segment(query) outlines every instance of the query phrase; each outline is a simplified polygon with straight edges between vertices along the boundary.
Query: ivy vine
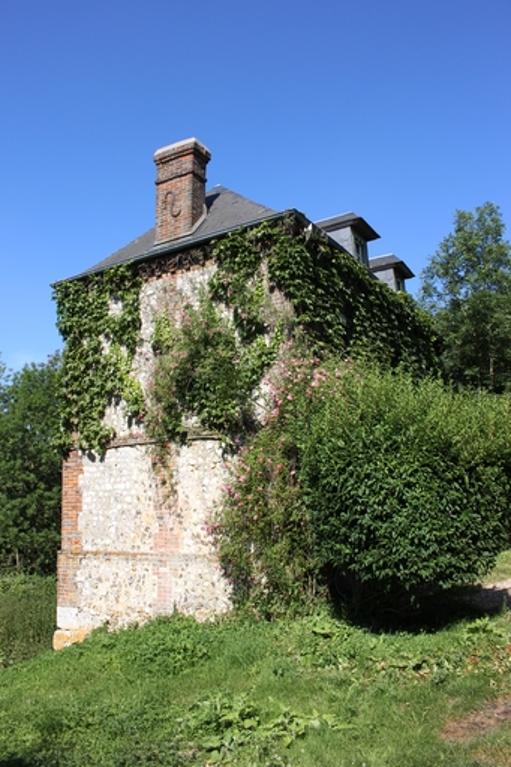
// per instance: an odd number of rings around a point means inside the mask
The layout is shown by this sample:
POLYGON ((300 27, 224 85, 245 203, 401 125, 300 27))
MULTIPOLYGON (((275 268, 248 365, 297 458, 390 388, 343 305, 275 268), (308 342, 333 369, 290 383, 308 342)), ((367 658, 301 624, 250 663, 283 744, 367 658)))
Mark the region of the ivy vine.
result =
MULTIPOLYGON (((152 402, 147 419, 148 430, 160 441, 186 434, 190 423, 231 436, 247 430, 253 423, 254 393, 264 373, 276 358, 283 338, 302 333, 315 354, 332 353, 373 359, 384 365, 402 365, 420 376, 437 368, 438 343, 428 318, 406 294, 396 294, 373 278, 365 267, 334 246, 325 234, 311 226, 300 214, 292 213, 276 221, 240 229, 206 246, 203 259, 215 261, 217 268, 197 306, 185 306, 181 323, 175 328, 166 316, 157 317, 153 345, 156 357, 152 402)), ((66 391, 62 433, 67 445, 77 433, 80 447, 102 452, 114 434, 103 424, 107 405, 123 399, 132 418, 141 415, 145 407, 140 386, 130 373, 140 331, 139 293, 142 281, 135 266, 118 266, 94 275, 56 285, 58 325, 65 340, 63 383, 66 391)))
POLYGON ((240 336, 236 329, 236 323, 205 293, 200 298, 198 306, 186 305, 179 327, 173 326, 167 315, 161 315, 156 319, 153 346, 156 356, 152 401, 147 420, 148 429, 153 437, 162 442, 170 438, 183 437, 196 429, 211 431, 230 439, 254 426, 253 394, 264 372, 275 358, 281 341, 280 326, 269 336, 262 331, 251 334, 250 338, 240 336))
POLYGON ((130 374, 133 357, 137 346, 140 326, 139 295, 141 283, 140 277, 132 267, 123 265, 83 278, 56 284, 54 291, 57 307, 57 325, 65 341, 63 360, 62 383, 64 390, 62 418, 62 447, 67 450, 77 436, 80 448, 102 453, 114 434, 103 422, 106 409, 112 402, 124 400, 129 415, 135 417, 141 414, 144 404, 141 386, 130 374))
POLYGON ((239 332, 261 332, 263 298, 277 289, 287 298, 294 311, 293 326, 302 328, 316 352, 325 351, 375 359, 381 364, 395 366, 400 364, 421 375, 436 369, 438 365, 438 342, 430 319, 407 294, 394 292, 373 277, 367 269, 349 254, 336 248, 323 232, 305 226, 306 222, 299 214, 291 214, 272 224, 263 223, 252 229, 241 230, 220 240, 212 250, 218 269, 211 282, 212 297, 234 308, 234 318, 239 332), (263 267, 265 275, 265 290, 261 291, 261 276, 263 267))
POLYGON ((436 365, 435 341, 428 318, 420 313, 410 298, 392 292, 373 278, 366 268, 331 244, 327 237, 317 230, 306 230, 299 216, 293 215, 273 224, 263 223, 255 227, 236 231, 213 244, 210 255, 217 267, 198 306, 185 308, 181 325, 173 328, 168 317, 162 316, 156 322, 154 348, 158 355, 152 410, 149 425, 154 436, 161 439, 187 433, 188 426, 195 417, 198 426, 228 434, 246 431, 253 423, 252 412, 254 392, 265 371, 277 356, 283 337, 303 333, 315 353, 325 352, 371 358, 384 365, 403 365, 421 375, 429 371, 436 365), (287 301, 276 301, 275 290, 287 301))

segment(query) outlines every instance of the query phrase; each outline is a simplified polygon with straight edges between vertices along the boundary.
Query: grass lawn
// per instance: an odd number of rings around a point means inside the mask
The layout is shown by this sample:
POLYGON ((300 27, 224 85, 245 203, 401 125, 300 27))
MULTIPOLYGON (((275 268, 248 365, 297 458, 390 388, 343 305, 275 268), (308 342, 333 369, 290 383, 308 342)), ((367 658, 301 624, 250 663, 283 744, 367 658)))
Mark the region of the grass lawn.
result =
POLYGON ((0 767, 129 767, 136 765, 167 765, 171 767, 226 764, 242 767, 288 765, 292 767, 510 767, 511 719, 498 721, 490 708, 478 723, 458 721, 495 701, 503 710, 511 699, 511 615, 505 612, 493 617, 462 617, 437 630, 375 632, 324 615, 264 624, 237 617, 213 624, 199 624, 178 616, 114 634, 98 631, 83 644, 58 653, 48 652, 0 671, 0 767))
POLYGON ((485 580, 485 583, 491 583, 511 579, 511 549, 501 553, 498 557, 495 567, 485 580))

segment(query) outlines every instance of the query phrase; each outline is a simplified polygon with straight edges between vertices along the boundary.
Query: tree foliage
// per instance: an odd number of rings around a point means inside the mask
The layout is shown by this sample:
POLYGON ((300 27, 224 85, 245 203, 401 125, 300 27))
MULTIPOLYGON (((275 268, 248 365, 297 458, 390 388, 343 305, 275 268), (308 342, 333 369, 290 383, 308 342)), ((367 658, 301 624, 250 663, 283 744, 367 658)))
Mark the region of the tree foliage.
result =
POLYGON ((500 392, 511 385, 511 244, 504 239, 504 226, 499 207, 488 201, 473 212, 460 210, 455 212, 453 232, 442 241, 423 273, 422 302, 435 316, 439 332, 444 338, 444 364, 448 376, 457 383, 487 388, 500 392))
POLYGON ((50 573, 54 571, 59 532, 60 502, 60 456, 56 444, 59 431, 59 358, 56 354, 45 363, 28 365, 14 375, 7 375, 5 368, 0 379, 0 569, 29 572, 50 573))

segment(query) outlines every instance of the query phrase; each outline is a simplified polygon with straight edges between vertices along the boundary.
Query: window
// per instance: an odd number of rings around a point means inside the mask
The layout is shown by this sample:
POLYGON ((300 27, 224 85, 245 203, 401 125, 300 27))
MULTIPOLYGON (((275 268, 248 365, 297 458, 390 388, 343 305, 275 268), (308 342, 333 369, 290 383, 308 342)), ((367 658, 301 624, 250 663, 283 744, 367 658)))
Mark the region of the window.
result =
POLYGON ((368 258, 367 245, 366 241, 355 234, 354 238, 356 254, 357 257, 360 262, 366 265, 368 264, 368 258))

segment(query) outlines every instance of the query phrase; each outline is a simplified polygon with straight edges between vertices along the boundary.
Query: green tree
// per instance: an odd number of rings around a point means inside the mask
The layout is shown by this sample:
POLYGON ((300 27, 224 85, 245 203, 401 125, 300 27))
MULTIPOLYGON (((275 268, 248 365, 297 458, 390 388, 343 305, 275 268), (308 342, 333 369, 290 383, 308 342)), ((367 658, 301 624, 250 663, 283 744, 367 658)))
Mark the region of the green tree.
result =
POLYGON ((45 363, 28 365, 18 372, 8 376, 5 366, 0 365, 0 570, 49 573, 54 571, 59 534, 60 499, 60 457, 56 444, 59 427, 59 357, 55 354, 45 363))
POLYGON ((454 231, 443 240, 424 271, 421 299, 423 305, 434 315, 438 330, 444 341, 443 357, 446 373, 450 379, 460 384, 487 388, 494 391, 501 391, 511 387, 511 244, 504 239, 505 228, 498 205, 487 201, 473 212, 457 210, 454 219, 454 231))

